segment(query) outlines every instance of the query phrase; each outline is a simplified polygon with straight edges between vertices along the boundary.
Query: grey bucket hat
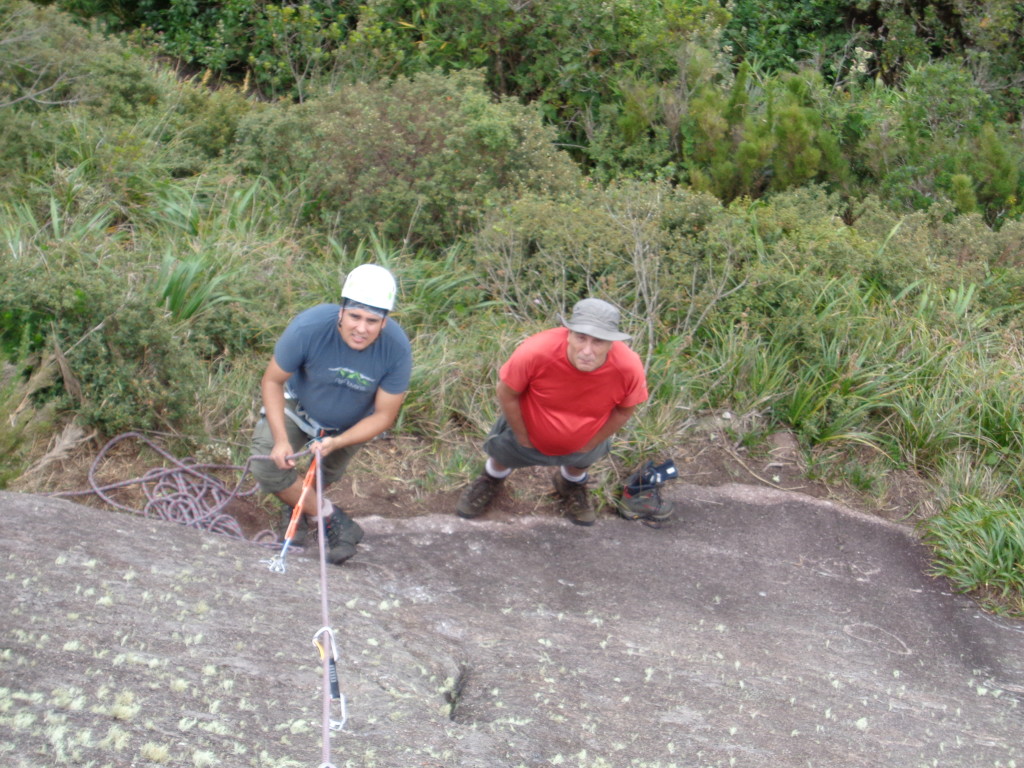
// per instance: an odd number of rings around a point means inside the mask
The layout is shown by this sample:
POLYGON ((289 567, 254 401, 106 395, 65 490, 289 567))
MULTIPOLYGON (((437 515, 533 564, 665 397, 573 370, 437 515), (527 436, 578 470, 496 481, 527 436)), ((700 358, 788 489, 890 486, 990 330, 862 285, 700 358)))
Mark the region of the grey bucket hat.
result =
POLYGON ((588 298, 580 301, 575 304, 571 318, 567 321, 563 316, 562 321, 563 325, 573 331, 591 336, 595 338, 612 341, 625 341, 631 338, 628 334, 620 332, 618 328, 620 316, 619 310, 613 305, 605 301, 594 298, 588 298))

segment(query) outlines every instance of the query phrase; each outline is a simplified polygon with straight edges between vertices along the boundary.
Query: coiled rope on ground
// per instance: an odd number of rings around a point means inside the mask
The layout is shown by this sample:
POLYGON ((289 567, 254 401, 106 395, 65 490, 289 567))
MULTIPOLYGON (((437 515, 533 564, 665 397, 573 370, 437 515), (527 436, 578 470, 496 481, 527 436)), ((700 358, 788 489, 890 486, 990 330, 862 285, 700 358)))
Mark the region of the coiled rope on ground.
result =
MULTIPOLYGON (((267 456, 252 456, 241 466, 226 464, 199 463, 191 459, 179 459, 140 433, 128 432, 111 439, 98 453, 88 472, 89 490, 55 492, 48 495, 65 498, 95 495, 114 508, 148 517, 152 517, 249 541, 235 517, 224 510, 231 501, 254 495, 259 487, 254 483, 249 487, 243 488, 252 461, 271 458, 267 456), (102 484, 97 478, 98 471, 112 449, 119 444, 130 439, 139 440, 166 461, 168 466, 152 468, 140 477, 102 484), (137 485, 147 500, 142 508, 131 507, 115 499, 111 493, 137 485), (231 488, 214 473, 238 473, 238 482, 231 488)), ((268 529, 258 533, 250 540, 262 546, 276 546, 279 542, 277 534, 268 529)))

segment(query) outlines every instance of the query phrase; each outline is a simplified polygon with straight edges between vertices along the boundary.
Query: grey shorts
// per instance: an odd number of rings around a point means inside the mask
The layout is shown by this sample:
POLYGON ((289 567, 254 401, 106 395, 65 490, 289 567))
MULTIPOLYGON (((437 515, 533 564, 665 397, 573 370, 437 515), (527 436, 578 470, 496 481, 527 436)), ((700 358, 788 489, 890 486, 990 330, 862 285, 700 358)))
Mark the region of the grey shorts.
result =
POLYGON ((590 451, 558 456, 544 454, 532 448, 527 448, 519 444, 504 417, 500 415, 483 444, 484 451, 497 462, 509 468, 520 468, 530 466, 567 466, 584 469, 610 453, 611 439, 605 441, 590 451))
MULTIPOLYGON (((299 478, 298 469, 280 469, 271 459, 253 460, 249 466, 264 493, 277 493, 291 486, 299 478)), ((341 478, 352 458, 363 445, 358 444, 333 451, 324 457, 321 469, 323 483, 325 487, 341 478)), ((274 440, 265 417, 261 417, 254 429, 251 444, 253 456, 267 456, 272 452, 274 440)), ((304 449, 310 439, 291 419, 286 417, 285 424, 289 441, 295 454, 304 449)))

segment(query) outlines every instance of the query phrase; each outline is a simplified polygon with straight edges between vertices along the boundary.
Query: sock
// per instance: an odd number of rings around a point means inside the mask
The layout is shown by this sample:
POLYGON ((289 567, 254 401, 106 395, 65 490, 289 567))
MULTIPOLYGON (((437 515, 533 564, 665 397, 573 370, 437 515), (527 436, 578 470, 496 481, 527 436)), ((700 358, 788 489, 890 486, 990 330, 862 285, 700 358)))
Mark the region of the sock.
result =
POLYGON ((510 468, 500 472, 493 467, 493 460, 489 457, 484 468, 486 473, 493 479, 502 480, 508 477, 513 470, 510 468))
POLYGON ((563 478, 568 481, 574 483, 582 483, 586 481, 588 477, 588 472, 584 471, 581 475, 576 476, 570 475, 565 466, 560 466, 560 471, 563 478))

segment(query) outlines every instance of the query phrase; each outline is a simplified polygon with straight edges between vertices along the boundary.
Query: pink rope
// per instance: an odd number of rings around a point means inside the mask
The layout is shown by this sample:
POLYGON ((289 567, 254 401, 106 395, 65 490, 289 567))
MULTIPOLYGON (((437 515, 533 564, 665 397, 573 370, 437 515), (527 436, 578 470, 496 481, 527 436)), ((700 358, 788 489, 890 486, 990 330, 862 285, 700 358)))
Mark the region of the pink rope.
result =
MULTIPOLYGON (((319 559, 320 563, 320 592, 322 627, 328 630, 330 626, 329 617, 326 547, 326 522, 325 518, 326 506, 324 501, 323 488, 322 462, 318 443, 314 447, 316 462, 316 487, 319 559)), ((333 661, 333 635, 330 646, 325 640, 322 662, 322 731, 321 740, 323 765, 331 767, 330 720, 330 712, 332 700, 332 694, 330 682, 330 668, 333 661)))
MULTIPOLYGON (((180 460, 141 434, 130 431, 112 439, 103 447, 91 465, 88 475, 90 488, 86 490, 57 492, 48 495, 65 498, 94 494, 114 508, 148 517, 152 517, 240 539, 247 539, 235 518, 224 510, 232 500, 253 495, 259 488, 255 483, 244 490, 242 486, 252 461, 258 459, 269 459, 269 456, 251 456, 243 466, 219 464, 200 464, 190 459, 180 460), (97 480, 97 471, 113 447, 127 439, 138 439, 172 466, 149 469, 142 477, 104 484, 97 480), (130 507, 112 498, 111 491, 138 485, 147 500, 142 509, 130 507), (239 480, 232 489, 212 472, 239 472, 239 480)), ((272 530, 264 530, 255 535, 251 541, 266 546, 277 545, 278 537, 272 530)))

